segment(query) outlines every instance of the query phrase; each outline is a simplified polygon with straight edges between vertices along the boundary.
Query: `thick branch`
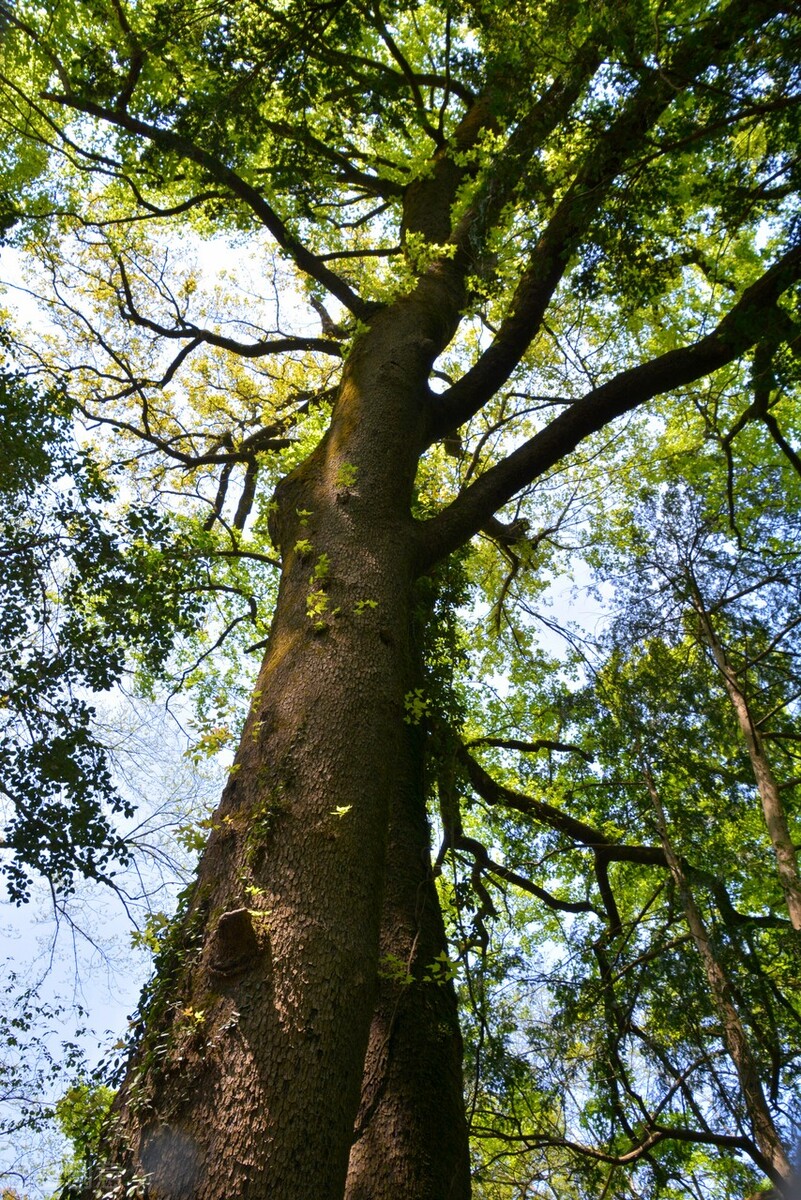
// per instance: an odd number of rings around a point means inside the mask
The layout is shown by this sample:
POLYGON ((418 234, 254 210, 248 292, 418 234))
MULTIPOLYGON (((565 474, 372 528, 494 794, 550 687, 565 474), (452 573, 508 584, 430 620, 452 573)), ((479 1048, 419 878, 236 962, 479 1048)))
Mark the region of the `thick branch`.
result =
POLYGON ((588 824, 569 815, 552 805, 515 791, 495 781, 473 757, 462 747, 459 751, 460 760, 465 767, 471 784, 488 804, 511 808, 530 816, 542 824, 566 835, 574 841, 591 849, 601 852, 606 861, 632 861, 661 866, 667 866, 661 848, 644 846, 628 846, 617 842, 588 824))
POLYGON ((624 1166, 637 1161, 662 1141, 671 1140, 689 1142, 741 1150, 748 1154, 760 1169, 767 1173, 765 1160, 751 1139, 743 1135, 727 1135, 675 1126, 661 1126, 652 1124, 643 1141, 627 1152, 616 1154, 576 1142, 566 1137, 533 1134, 523 1135, 518 1139, 529 1149, 538 1149, 544 1146, 563 1147, 588 1158, 618 1166, 624 1166))
POLYGON ((482 133, 496 126, 495 111, 499 98, 492 87, 475 101, 454 133, 451 144, 436 153, 433 173, 416 180, 410 185, 405 196, 403 225, 406 232, 419 231, 431 242, 449 242, 457 248, 452 257, 437 261, 429 271, 457 277, 459 289, 463 287, 466 276, 474 269, 476 254, 480 254, 488 234, 528 170, 536 152, 566 117, 596 69, 600 58, 598 44, 590 38, 579 50, 572 62, 518 123, 503 150, 481 182, 473 199, 455 228, 452 224, 452 209, 461 183, 478 169, 476 164, 457 166, 452 158, 452 147, 462 153, 474 146, 482 133))
POLYGON ((739 38, 752 32, 776 13, 775 3, 740 3, 735 0, 712 22, 698 24, 673 51, 671 62, 643 75, 642 83, 588 154, 537 243, 516 289, 508 314, 494 340, 477 362, 432 408, 430 441, 437 441, 472 417, 507 381, 540 328, 544 314, 576 248, 616 180, 623 173, 665 110, 677 96, 693 85, 704 71, 718 62, 739 38))
POLYGON ((468 744, 515 750, 528 753, 534 753, 545 750, 563 753, 577 753, 589 763, 593 762, 592 756, 580 747, 571 743, 566 743, 550 739, 537 739, 530 741, 497 737, 485 736, 470 740, 468 744))
POLYGON ((195 468, 207 465, 228 464, 236 462, 251 462, 256 452, 262 452, 284 449, 293 444, 291 438, 272 435, 269 430, 259 430, 237 448, 229 450, 217 450, 196 454, 178 449, 176 443, 205 435, 180 434, 168 439, 161 437, 145 427, 145 422, 141 426, 93 411, 79 404, 77 409, 91 421, 97 421, 113 429, 129 433, 138 439, 149 444, 170 458, 188 468, 195 468))
POLYGON ((147 329, 167 339, 191 340, 195 346, 201 342, 224 349, 243 358, 257 358, 279 353, 314 351, 342 357, 342 348, 339 342, 327 337, 318 338, 314 337, 289 336, 268 338, 248 343, 197 326, 180 318, 177 326, 168 326, 147 317, 137 309, 127 271, 122 259, 118 257, 117 262, 125 299, 119 306, 121 316, 139 327, 147 329))
POLYGON ((328 145, 302 126, 292 126, 289 122, 269 121, 264 124, 274 133, 286 139, 308 147, 322 158, 327 160, 338 169, 338 180, 362 188, 370 194, 385 199, 402 196, 405 190, 405 184, 397 180, 359 169, 347 155, 337 147, 328 145))
POLYGON ((785 290, 801 276, 801 245, 795 245, 745 292, 715 330, 692 345, 677 349, 628 370, 585 395, 495 467, 490 469, 434 518, 420 525, 420 569, 424 572, 480 530, 490 515, 570 453, 582 440, 655 397, 691 383, 731 363, 757 342, 778 318, 777 300, 785 290))
MULTIPOLYGON (((514 790, 495 781, 468 752, 464 746, 458 752, 472 786, 488 805, 513 809, 570 838, 574 842, 594 852, 596 872, 601 886, 607 864, 614 862, 629 862, 669 870, 669 862, 662 847, 619 842, 592 826, 567 814, 557 807, 514 790)), ((710 892, 717 905, 724 923, 729 927, 754 926, 790 929, 787 920, 776 915, 758 916, 736 910, 723 883, 712 874, 697 867, 682 858, 679 863, 685 875, 710 892)))
POLYGON ((534 896, 552 910, 573 913, 591 912, 598 915, 598 910, 588 902, 573 902, 562 900, 525 877, 507 867, 492 860, 483 844, 474 838, 459 836, 454 844, 454 849, 466 851, 490 874, 534 896))

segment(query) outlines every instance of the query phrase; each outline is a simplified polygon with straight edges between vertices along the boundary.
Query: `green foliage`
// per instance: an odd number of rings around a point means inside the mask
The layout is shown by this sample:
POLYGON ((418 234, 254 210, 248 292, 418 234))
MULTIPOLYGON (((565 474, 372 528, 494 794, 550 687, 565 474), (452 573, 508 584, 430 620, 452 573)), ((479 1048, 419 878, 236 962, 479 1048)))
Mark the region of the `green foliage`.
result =
POLYGON ((153 954, 157 954, 161 946, 162 936, 170 923, 170 919, 164 911, 148 914, 142 930, 134 930, 131 934, 131 944, 135 947, 145 948, 153 954))
MULTIPOLYGON (((703 599, 764 737, 792 830, 798 832, 798 478, 776 449, 744 439, 733 477, 703 443, 704 427, 685 415, 663 431, 663 445, 677 447, 645 472, 638 430, 619 458, 616 484, 588 531, 585 551, 611 611, 602 637, 574 639, 573 665, 540 673, 524 642, 516 691, 485 705, 486 719, 502 739, 539 737, 541 754, 512 755, 512 747, 477 751, 496 777, 548 811, 492 805, 476 812, 475 798, 461 801, 465 829, 495 850, 492 859, 528 865, 522 876, 543 889, 538 896, 517 891, 491 870, 483 878, 497 898, 490 942, 477 936, 477 917, 486 928, 486 906, 460 873, 446 891, 455 938, 466 950, 467 983, 462 988, 477 1137, 475 1148, 479 1196, 506 1198, 538 1181, 547 1194, 584 1196, 634 1187, 647 1196, 743 1195, 759 1186, 759 1170, 714 1143, 734 1127, 748 1139, 751 1120, 733 1075, 720 1017, 685 922, 681 896, 659 861, 660 836, 645 771, 668 814, 670 839, 681 861, 763 1073, 771 1113, 788 1145, 792 1145, 801 1063, 798 942, 790 927, 748 756, 721 674, 705 643, 694 602, 703 599), (585 824, 571 833, 562 816, 585 824), (635 1150, 657 1132, 646 1155, 635 1150), (710 1136, 689 1137, 701 1124, 710 1136)), ((525 580, 515 580, 518 612, 525 607, 525 580)))
POLYGON ((422 688, 417 688, 408 692, 404 697, 405 723, 418 726, 431 709, 431 701, 426 696, 422 688))
MULTIPOLYGON (((114 1046, 114 1055, 104 1063, 105 1084, 117 1089, 125 1076, 131 1051, 137 1046, 137 1072, 133 1095, 135 1104, 142 1103, 151 1082, 148 1072, 159 1067, 168 1053, 173 1035, 172 1021, 166 1018, 180 1019, 180 1015, 170 1004, 171 991, 179 984, 202 945, 204 920, 207 915, 208 901, 196 883, 191 883, 179 893, 176 911, 171 919, 163 921, 158 914, 152 973, 141 992, 136 1010, 129 1024, 126 1036, 114 1046)), ((194 1008, 190 1007, 189 1019, 194 1025, 194 1008)))
MULTIPOLYGON (((73 1040, 55 1040, 54 1035, 62 1036, 68 1010, 64 1005, 43 1001, 35 987, 25 987, 11 964, 7 962, 0 1007, 0 1129, 4 1137, 12 1141, 22 1130, 40 1126, 53 1115, 53 1090, 71 1075, 79 1075, 84 1068, 84 1054, 79 1042, 86 1029, 76 1028, 73 1040)), ((74 1014, 80 1021, 86 1017, 85 1010, 78 1008, 74 1014)))
POLYGON ((379 963, 379 977, 398 986, 405 987, 412 986, 415 981, 409 970, 406 962, 397 956, 390 953, 383 956, 379 963))
POLYGON ((355 465, 348 463, 342 463, 338 469, 336 476, 336 487, 343 489, 347 489, 353 487, 356 482, 358 474, 358 469, 355 465))
MULTIPOLYGON (((801 29, 797 12, 763 2, 469 3, 362 4, 55 0, 43 24, 39 4, 3 4, 1 232, 41 268, 50 325, 21 355, 46 381, 35 389, 6 369, 0 507, 4 580, 0 593, 0 763, 8 804, 9 886, 19 900, 34 869, 68 889, 73 874, 104 875, 125 848, 113 819, 124 812, 93 725, 90 698, 134 672, 143 689, 169 674, 196 704, 194 759, 218 753, 235 741, 274 599, 281 520, 290 528, 286 572, 297 568, 309 631, 335 634, 329 591, 351 568, 332 557, 324 536, 364 505, 389 538, 399 529, 441 560, 416 582, 410 637, 420 654, 399 714, 425 752, 438 877, 452 949, 425 967, 427 982, 460 987, 478 1195, 489 1197, 744 1197, 761 1182, 753 1126, 664 845, 672 845, 753 1043, 770 1116, 789 1145, 799 1116, 799 966, 742 737, 698 619, 705 605, 752 707, 799 843, 799 297, 796 265, 761 307, 740 307, 798 241, 801 29), (375 331, 392 346, 363 396, 352 393, 375 331), (392 428, 407 376, 420 407, 399 436, 392 428), (409 511, 413 464, 395 461, 409 436, 422 450, 409 511), (295 506, 331 496, 335 514, 295 506), (413 305, 425 311, 425 335, 409 319, 413 305), (201 269, 208 245, 225 267, 201 269)), ((188 896, 174 926, 152 921, 138 937, 158 958, 139 1016, 148 1021, 141 1071, 167 1053, 169 998, 198 948, 204 905, 188 896)), ((373 637, 385 617, 368 584, 351 594, 340 626, 373 637)), ((283 810, 283 796, 268 796, 243 839, 248 866, 260 858, 283 810)), ((408 987, 409 964, 390 953, 380 965, 383 978, 408 987)), ((332 825, 355 829, 359 805, 328 808, 332 825)), ((199 850, 212 819, 182 830, 184 845, 199 850)))
POLYGON ((78 1186, 88 1173, 97 1158, 101 1135, 115 1095, 114 1091, 101 1084, 82 1083, 72 1087, 56 1102, 55 1109, 56 1118, 61 1132, 72 1144, 72 1157, 62 1168, 61 1186, 63 1190, 67 1185, 78 1186))
POLYGON ((447 953, 443 951, 430 963, 426 965, 422 978, 423 982, 433 983, 439 985, 449 984, 456 976, 459 967, 449 959, 447 953))
POLYGON ((72 441, 70 402, 61 393, 41 393, 7 372, 0 380, 3 474, 0 492, 0 550, 4 567, 0 592, 0 766, 6 810, 5 844, 14 856, 2 866, 12 898, 18 903, 28 896, 30 871, 41 872, 69 891, 74 873, 101 878, 114 859, 125 858, 127 850, 113 823, 113 814, 131 815, 130 806, 115 790, 104 748, 93 729, 94 710, 85 693, 108 691, 132 665, 149 680, 163 674, 175 638, 192 632, 205 602, 191 585, 197 574, 185 536, 155 504, 118 504, 111 477, 104 476, 90 454, 72 441))
MULTIPOLYGON (((7 1179, 22 1183, 27 1197, 46 1174, 50 1180, 53 1161, 43 1163, 41 1174, 38 1168, 36 1151, 47 1139, 56 1116, 57 1097, 69 1083, 86 1078, 87 1067, 84 1046, 87 1030, 84 1023, 87 1014, 80 1006, 44 998, 41 987, 26 985, 11 962, 7 960, 0 995, 0 1144, 4 1148, 1 1183, 7 1179)), ((8 1196, 20 1200, 19 1193, 10 1188, 8 1196)))

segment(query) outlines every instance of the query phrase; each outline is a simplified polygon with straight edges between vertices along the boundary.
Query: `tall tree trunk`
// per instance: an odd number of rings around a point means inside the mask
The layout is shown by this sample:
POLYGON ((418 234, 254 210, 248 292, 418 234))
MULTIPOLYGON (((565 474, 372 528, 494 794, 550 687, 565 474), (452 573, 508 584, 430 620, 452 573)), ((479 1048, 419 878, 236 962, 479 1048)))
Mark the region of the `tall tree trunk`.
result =
POLYGON ((681 900, 690 933, 702 962, 714 1007, 721 1021, 723 1039, 735 1068, 756 1144, 763 1159, 763 1168, 780 1190, 789 1196, 792 1174, 789 1158, 776 1129, 764 1095, 758 1066, 745 1029, 734 1002, 730 982, 714 951, 706 926, 669 835, 665 811, 650 769, 644 765, 643 775, 654 809, 656 821, 666 860, 681 900))
POLYGON ((693 604, 699 619, 703 640, 709 648, 722 678, 749 756, 761 802, 764 819, 776 862, 777 873, 793 928, 801 932, 801 880, 799 874, 797 857, 779 792, 758 726, 753 717, 746 693, 717 635, 710 616, 704 605, 700 592, 696 589, 693 594, 693 604))
MULTIPOLYGON (((445 332, 440 313, 406 301, 377 317, 349 358, 329 432, 316 451, 277 489, 274 527, 283 555, 283 572, 269 645, 232 774, 217 812, 188 912, 172 938, 145 1020, 143 1037, 117 1100, 103 1175, 94 1185, 115 1198, 138 1176, 148 1200, 298 1200, 342 1200, 360 1096, 365 1055, 379 991, 379 944, 390 796, 400 796, 390 861, 395 876, 384 917, 388 945, 407 947, 412 911, 421 920, 417 956, 409 954, 417 973, 444 943, 422 857, 425 835, 420 799, 403 782, 414 775, 403 701, 418 673, 411 641, 414 545, 410 503, 426 408, 420 401, 430 363, 445 332)), ((408 990, 426 1025, 418 1032, 401 1003, 391 1032, 394 1046, 430 1055, 431 1063, 401 1063, 397 1048, 390 1058, 391 1085, 365 1128, 366 1145, 384 1146, 393 1121, 405 1122, 408 1153, 414 1153, 413 1105, 401 1103, 414 1079, 423 1081, 442 1069, 431 1057, 442 1048, 449 1081, 458 1075, 452 999, 448 990, 421 984, 408 990), (447 1025, 447 1036, 438 1039, 437 1017, 447 1025)), ((382 984, 368 1076, 372 1080, 381 1021, 389 1033, 391 996, 382 984)))
POLYGON ((447 943, 430 861, 429 828, 426 814, 421 734, 407 725, 408 750, 402 760, 410 770, 395 790, 391 809, 381 940, 380 989, 371 1029, 354 1144, 351 1153, 345 1200, 468 1200, 470 1193, 468 1138, 463 1094, 462 1049, 454 988, 447 967, 447 943))

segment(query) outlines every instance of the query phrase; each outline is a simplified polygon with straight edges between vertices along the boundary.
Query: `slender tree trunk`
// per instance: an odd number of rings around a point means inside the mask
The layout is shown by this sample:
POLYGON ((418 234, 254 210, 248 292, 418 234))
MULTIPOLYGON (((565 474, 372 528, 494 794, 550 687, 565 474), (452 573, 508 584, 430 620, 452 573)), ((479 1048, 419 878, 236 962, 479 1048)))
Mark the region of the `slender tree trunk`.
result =
POLYGON ((797 858, 778 788, 758 727, 753 718, 746 694, 720 640, 717 636, 709 614, 706 610, 699 592, 695 590, 693 603, 700 622, 702 636, 710 651, 721 675, 751 762, 761 802, 765 822, 775 857, 778 876, 793 928, 801 932, 801 879, 799 875, 797 858))
POLYGON ((409 749, 402 760, 410 770, 398 786, 392 801, 381 939, 380 990, 371 1029, 354 1144, 351 1151, 346 1200, 468 1200, 470 1187, 467 1125, 463 1099, 462 1048, 454 989, 447 970, 447 943, 431 867, 422 760, 422 737, 417 729, 407 726, 409 749))
MULTIPOLYGON (((450 1109, 459 1120, 453 1088, 459 1072, 452 997, 447 988, 416 984, 398 997, 379 981, 379 947, 390 797, 399 797, 390 856, 393 879, 384 916, 386 946, 400 947, 417 975, 443 944, 434 893, 422 859, 426 840, 420 793, 408 791, 410 746, 403 702, 418 672, 411 640, 414 551, 411 493, 423 435, 425 377, 446 330, 440 312, 406 300, 378 317, 350 355, 329 431, 318 449, 277 489, 274 525, 284 567, 269 645, 232 774, 217 811, 191 903, 161 968, 139 1047, 118 1097, 104 1165, 93 1192, 119 1198, 137 1177, 147 1200, 343 1200, 371 1025, 375 1017, 365 1088, 384 1087, 359 1140, 385 1154, 391 1129, 404 1139, 403 1153, 414 1154, 420 1129, 409 1089, 445 1075, 450 1109), (392 1041, 387 1087, 379 1084, 382 1028, 392 1041)), ((461 1131, 447 1170, 458 1176, 464 1152, 461 1131)), ((366 1177, 362 1149, 354 1153, 352 1180, 366 1177)))
POLYGON ((715 954, 703 919, 669 836, 665 812, 651 771, 645 766, 643 775, 654 809, 659 833, 668 866, 677 888, 691 935, 701 959, 714 1006, 721 1021, 724 1041, 735 1068, 757 1146, 764 1160, 764 1168, 773 1182, 783 1189, 789 1189, 793 1176, 787 1153, 778 1134, 765 1098, 756 1061, 745 1030, 733 1000, 729 981, 715 954))

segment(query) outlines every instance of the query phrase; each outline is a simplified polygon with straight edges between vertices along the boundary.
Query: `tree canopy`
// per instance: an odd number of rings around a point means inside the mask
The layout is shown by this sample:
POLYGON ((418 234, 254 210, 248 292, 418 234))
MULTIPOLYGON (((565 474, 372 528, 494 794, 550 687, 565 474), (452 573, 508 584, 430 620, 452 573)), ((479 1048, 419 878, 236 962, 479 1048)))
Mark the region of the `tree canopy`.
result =
POLYGON ((36 329, 5 313, 2 527, 2 790, 8 809, 3 855, 12 898, 24 899, 31 870, 66 888, 75 875, 105 878, 128 848, 90 696, 132 675, 143 689, 165 679, 198 707, 198 754, 241 743, 197 879, 160 944, 103 1146, 84 1162, 88 1190, 143 1196, 290 1196, 299 1183, 319 1197, 414 1195, 476 1197, 739 1197, 788 1186, 799 1127, 799 589, 801 470, 799 387, 801 28, 793 5, 770 2, 422 2, 145 0, 2 1, 0 225, 42 307, 36 329), (436 1168, 420 1132, 439 1110, 471 1133, 470 1182, 457 1135, 436 1168), (219 1146, 235 1145, 225 1178, 213 1173, 204 1088, 229 1113, 219 1146), (275 1025, 248 1024, 249 971, 275 999, 275 1025), (252 1120, 277 1157, 262 1162, 239 1127, 252 1120), (287 1109, 280 1071, 297 1080, 298 1111, 287 1109), (236 1029, 254 1054, 248 1092, 236 1029), (380 1138, 409 1123, 391 1156, 380 1138), (299 1145, 320 1162, 296 1172, 299 1145))

